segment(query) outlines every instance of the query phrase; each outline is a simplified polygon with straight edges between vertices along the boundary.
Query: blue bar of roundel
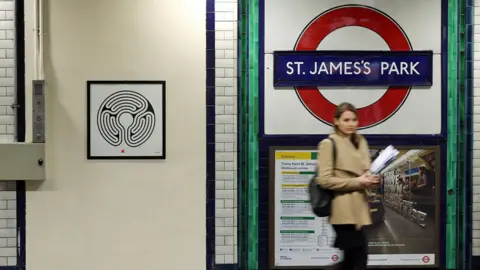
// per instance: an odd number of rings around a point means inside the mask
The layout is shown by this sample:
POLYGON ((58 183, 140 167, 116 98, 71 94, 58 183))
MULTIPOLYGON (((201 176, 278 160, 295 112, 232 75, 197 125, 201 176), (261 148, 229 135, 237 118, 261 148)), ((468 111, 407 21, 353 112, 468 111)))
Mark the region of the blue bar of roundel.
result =
POLYGON ((433 51, 427 51, 274 51, 274 87, 313 86, 339 87, 344 86, 432 86, 433 80, 433 51))

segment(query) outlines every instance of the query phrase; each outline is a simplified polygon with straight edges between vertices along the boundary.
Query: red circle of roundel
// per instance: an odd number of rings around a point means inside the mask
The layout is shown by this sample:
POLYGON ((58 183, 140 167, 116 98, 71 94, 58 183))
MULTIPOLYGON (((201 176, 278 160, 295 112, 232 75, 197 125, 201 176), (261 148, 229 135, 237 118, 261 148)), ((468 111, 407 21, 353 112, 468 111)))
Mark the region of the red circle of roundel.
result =
MULTIPOLYGON (((398 24, 385 14, 372 8, 364 6, 353 6, 352 5, 339 7, 326 11, 315 18, 306 28, 300 36, 295 47, 296 51, 309 50, 315 50, 325 37, 334 31, 344 27, 353 26, 363 27, 375 32, 382 37, 392 51, 408 51, 412 49, 409 40, 398 24)), ((389 87, 383 96, 374 103, 365 107, 356 109, 359 120, 359 128, 368 128, 383 122, 391 116, 401 107, 408 95, 411 87, 389 87)), ((310 112, 314 116, 324 123, 333 125, 333 116, 336 106, 324 97, 316 87, 295 87, 298 96, 304 105, 310 112)))

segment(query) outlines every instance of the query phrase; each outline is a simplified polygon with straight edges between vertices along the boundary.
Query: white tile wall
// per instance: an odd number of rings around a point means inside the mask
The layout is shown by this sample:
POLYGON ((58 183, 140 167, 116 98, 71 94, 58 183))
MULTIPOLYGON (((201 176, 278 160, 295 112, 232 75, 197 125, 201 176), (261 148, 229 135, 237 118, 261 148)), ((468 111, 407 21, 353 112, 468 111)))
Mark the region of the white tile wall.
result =
MULTIPOLYGON (((11 105, 15 103, 15 74, 14 21, 14 0, 4 0, 0 2, 0 143, 15 141, 15 116, 13 111, 11 105)), ((16 189, 15 182, 0 182, 0 266, 13 266, 17 264, 16 249, 17 244, 16 233, 16 189)))
POLYGON ((216 149, 215 160, 215 177, 216 183, 215 208, 215 263, 220 264, 228 264, 237 263, 237 156, 237 33, 237 0, 215 0, 215 65, 216 69, 215 90, 215 131, 215 145, 216 149))
POLYGON ((11 106, 15 101, 15 92, 14 87, 15 79, 14 75, 15 61, 14 38, 14 0, 9 0, 5 1, 0 1, 0 142, 14 142, 14 137, 15 129, 14 125, 15 121, 14 113, 11 106))
POLYGON ((480 0, 475 0, 474 5, 474 49, 474 123, 473 127, 474 131, 474 142, 473 146, 474 150, 473 157, 473 204, 472 208, 473 214, 473 232, 472 247, 473 245, 472 255, 476 256, 480 256, 480 0))

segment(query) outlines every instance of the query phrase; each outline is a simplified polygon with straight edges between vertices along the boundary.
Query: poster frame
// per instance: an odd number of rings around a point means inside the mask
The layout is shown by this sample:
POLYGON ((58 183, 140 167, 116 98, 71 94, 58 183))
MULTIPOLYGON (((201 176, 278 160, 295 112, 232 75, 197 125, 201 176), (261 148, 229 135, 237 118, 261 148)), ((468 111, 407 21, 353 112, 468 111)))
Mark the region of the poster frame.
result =
MULTIPOLYGON (((397 150, 416 149, 430 149, 435 151, 436 168, 435 173, 435 187, 440 187, 435 189, 435 227, 434 248, 435 260, 434 264, 428 265, 382 265, 368 266, 368 269, 434 269, 439 267, 442 261, 441 234, 441 223, 440 223, 442 211, 442 178, 443 162, 440 162, 443 154, 441 145, 398 145, 392 144, 397 150)), ((294 150, 303 151, 316 151, 318 147, 306 146, 269 146, 269 170, 268 174, 269 184, 269 202, 268 225, 269 229, 268 236, 268 253, 269 257, 268 261, 269 269, 282 269, 295 270, 318 269, 318 266, 275 266, 275 179, 275 151, 290 151, 294 150)), ((383 149, 386 145, 373 145, 369 149, 383 149)), ((333 265, 321 267, 326 270, 332 270, 336 267, 333 265)))
POLYGON ((166 160, 166 81, 162 80, 87 80, 86 84, 87 88, 87 106, 86 110, 87 124, 87 160, 153 160, 151 159, 160 160, 166 160), (92 91, 100 91, 92 89, 99 85, 116 85, 123 86, 128 85, 133 88, 140 85, 152 85, 159 86, 162 90, 161 95, 162 99, 160 103, 160 108, 162 115, 160 122, 161 124, 157 127, 161 129, 162 139, 161 143, 162 149, 161 153, 154 155, 124 155, 126 156, 118 155, 115 156, 111 155, 94 155, 91 153, 92 148, 91 127, 92 129, 91 116, 91 111, 92 91))

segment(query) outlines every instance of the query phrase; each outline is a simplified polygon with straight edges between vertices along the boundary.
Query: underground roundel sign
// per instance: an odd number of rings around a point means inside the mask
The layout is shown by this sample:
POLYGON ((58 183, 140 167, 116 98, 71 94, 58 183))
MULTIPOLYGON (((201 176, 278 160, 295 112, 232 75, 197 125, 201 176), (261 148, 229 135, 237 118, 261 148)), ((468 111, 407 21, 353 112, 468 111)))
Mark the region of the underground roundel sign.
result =
MULTIPOLYGON (((411 51, 412 47, 407 36, 399 25, 391 18, 386 14, 371 7, 355 5, 347 5, 333 8, 324 12, 311 21, 300 35, 294 48, 295 51, 315 51, 324 38, 331 33, 341 28, 353 26, 362 27, 370 30, 378 34, 387 44, 391 51, 411 51)), ((367 128, 377 125, 391 117, 402 105, 405 101, 410 91, 411 86, 390 86, 383 96, 373 103, 362 108, 358 108, 359 128, 367 128)), ((305 107, 314 117, 327 124, 332 125, 333 120, 332 118, 336 105, 330 102, 319 90, 316 86, 297 86, 295 89, 298 96, 305 107)))
POLYGON ((427 256, 424 256, 422 259, 422 260, 424 263, 428 263, 430 260, 431 259, 427 256))

